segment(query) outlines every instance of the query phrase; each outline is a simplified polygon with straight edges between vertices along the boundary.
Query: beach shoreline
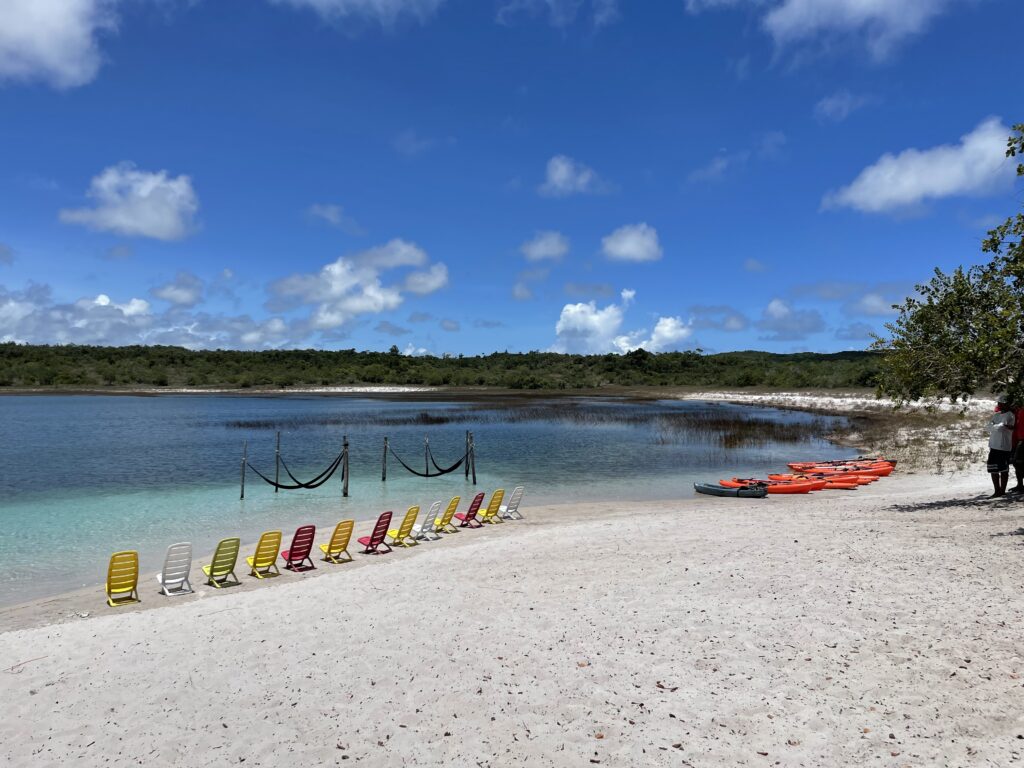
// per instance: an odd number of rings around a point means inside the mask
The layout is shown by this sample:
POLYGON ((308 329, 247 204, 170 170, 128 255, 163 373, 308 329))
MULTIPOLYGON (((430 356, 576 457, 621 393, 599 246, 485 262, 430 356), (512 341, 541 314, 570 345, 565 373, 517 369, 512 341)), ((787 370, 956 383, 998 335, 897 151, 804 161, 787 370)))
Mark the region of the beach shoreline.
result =
POLYGON ((99 590, 93 592, 89 618, 6 626, 0 653, 7 712, 0 724, 0 761, 11 766, 129 764, 268 765, 295 758, 316 764, 415 765, 856 765, 1006 765, 1021 755, 1024 662, 1020 655, 1022 501, 984 501, 985 478, 977 474, 938 477, 900 474, 855 491, 750 501, 701 497, 670 502, 622 502, 522 509, 528 519, 469 532, 381 557, 355 555, 357 562, 265 584, 212 591, 190 598, 162 598, 143 580, 143 609, 108 609, 99 590))

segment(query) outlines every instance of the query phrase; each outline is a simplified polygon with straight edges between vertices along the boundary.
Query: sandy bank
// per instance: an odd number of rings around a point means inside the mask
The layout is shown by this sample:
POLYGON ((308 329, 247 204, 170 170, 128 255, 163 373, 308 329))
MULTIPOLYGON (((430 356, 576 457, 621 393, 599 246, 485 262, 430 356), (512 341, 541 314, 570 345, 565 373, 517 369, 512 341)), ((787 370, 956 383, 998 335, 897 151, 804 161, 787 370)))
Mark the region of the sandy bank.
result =
POLYGON ((4 716, 0 721, 0 763, 7 765, 278 765, 285 760, 314 765, 619 765, 1008 765, 1024 753, 1024 691, 1021 503, 979 501, 971 491, 983 488, 985 477, 953 480, 905 476, 850 493, 742 503, 720 499, 525 510, 529 520, 482 531, 274 586, 205 594, 188 602, 163 601, 147 590, 143 599, 166 607, 139 611, 107 611, 95 594, 94 618, 3 633, 0 655, 4 716))

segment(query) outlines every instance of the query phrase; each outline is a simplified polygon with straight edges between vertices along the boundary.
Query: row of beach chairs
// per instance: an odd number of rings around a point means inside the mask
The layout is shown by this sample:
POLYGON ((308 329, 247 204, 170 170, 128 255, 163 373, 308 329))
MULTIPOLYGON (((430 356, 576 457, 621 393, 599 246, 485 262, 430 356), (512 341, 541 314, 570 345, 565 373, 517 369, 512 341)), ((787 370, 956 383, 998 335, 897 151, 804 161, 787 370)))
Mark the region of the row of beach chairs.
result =
MULTIPOLYGON (((420 522, 420 506, 410 507, 397 528, 391 528, 393 514, 390 510, 380 515, 370 535, 357 538, 364 555, 387 554, 394 546, 411 547, 421 542, 439 539, 444 534, 457 533, 460 528, 473 528, 524 518, 518 509, 524 493, 524 486, 517 486, 504 505, 504 489, 495 490, 487 505, 483 508, 484 493, 477 493, 465 514, 456 512, 462 497, 453 497, 442 514, 442 501, 435 501, 420 522)), ((304 525, 295 530, 289 549, 281 550, 282 531, 268 531, 261 535, 253 555, 245 558, 252 576, 260 580, 281 574, 277 564, 280 555, 284 568, 296 572, 316 569, 311 557, 316 531, 315 525, 304 525)), ((106 583, 107 602, 111 607, 140 602, 138 593, 139 559, 137 550, 114 553, 110 560, 106 583)), ((168 548, 162 570, 157 576, 163 595, 172 596, 193 593, 190 576, 192 564, 192 544, 187 542, 173 544, 168 548)), ((220 541, 209 564, 202 567, 209 586, 220 588, 241 584, 234 573, 241 545, 240 539, 236 537, 220 541)), ((329 541, 319 546, 325 562, 339 564, 353 561, 348 549, 355 520, 343 520, 336 525, 329 541)))

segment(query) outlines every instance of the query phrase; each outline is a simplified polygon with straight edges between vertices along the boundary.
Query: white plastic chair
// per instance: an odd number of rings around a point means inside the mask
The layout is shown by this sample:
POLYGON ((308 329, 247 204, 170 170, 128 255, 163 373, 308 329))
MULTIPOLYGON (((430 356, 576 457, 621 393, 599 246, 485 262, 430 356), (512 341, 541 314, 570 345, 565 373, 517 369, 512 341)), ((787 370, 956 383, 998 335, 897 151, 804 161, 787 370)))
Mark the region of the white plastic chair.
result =
POLYGON ((436 528, 436 522, 439 516, 442 502, 437 500, 431 506, 422 523, 418 523, 413 526, 412 533, 414 539, 419 540, 432 540, 442 538, 436 528))
POLYGON ((518 486, 514 488, 507 505, 499 506, 499 514, 504 519, 524 519, 523 515, 519 512, 519 505, 525 490, 523 486, 518 486))
POLYGON ((167 551, 162 571, 157 577, 157 581, 161 584, 161 592, 167 596, 176 596, 192 593, 193 589, 190 583, 189 577, 192 561, 192 544, 187 542, 171 544, 167 551))

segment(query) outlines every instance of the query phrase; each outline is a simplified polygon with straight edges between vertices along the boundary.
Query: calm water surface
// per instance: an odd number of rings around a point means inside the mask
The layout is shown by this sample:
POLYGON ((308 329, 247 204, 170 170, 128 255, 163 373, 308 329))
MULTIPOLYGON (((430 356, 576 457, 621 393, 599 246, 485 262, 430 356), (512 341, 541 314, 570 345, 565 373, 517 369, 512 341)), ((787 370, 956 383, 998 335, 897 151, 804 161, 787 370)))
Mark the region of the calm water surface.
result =
POLYGON ((266 529, 284 529, 286 540, 297 525, 333 526, 339 519, 369 520, 385 509, 403 512, 409 506, 501 487, 528 486, 525 504, 612 499, 668 499, 692 496, 692 482, 734 475, 750 476, 779 468, 794 457, 841 457, 852 453, 814 436, 826 433, 820 416, 712 403, 665 401, 649 403, 581 399, 507 407, 499 404, 400 402, 367 398, 187 396, 154 397, 94 396, 0 397, 0 584, 0 604, 9 604, 102 582, 110 552, 138 549, 143 573, 157 572, 169 543, 192 540, 197 558, 207 558, 219 539, 240 534, 245 546, 266 529), (249 472, 245 500, 239 501, 239 474, 242 443, 247 439, 251 463, 270 476, 274 465, 274 432, 282 430, 282 454, 297 477, 309 480, 339 453, 343 434, 351 443, 351 497, 342 499, 340 473, 320 489, 277 492, 249 472), (472 429, 476 439, 478 486, 474 488, 460 471, 440 478, 417 478, 390 460, 387 484, 379 480, 384 435, 403 459, 418 470, 423 467, 423 439, 428 436, 439 464, 446 467, 463 455, 466 429, 472 429), (812 437, 779 443, 765 424, 809 426, 812 437), (755 419, 749 429, 721 431, 721 419, 755 419), (443 423, 419 424, 423 414, 443 423))

